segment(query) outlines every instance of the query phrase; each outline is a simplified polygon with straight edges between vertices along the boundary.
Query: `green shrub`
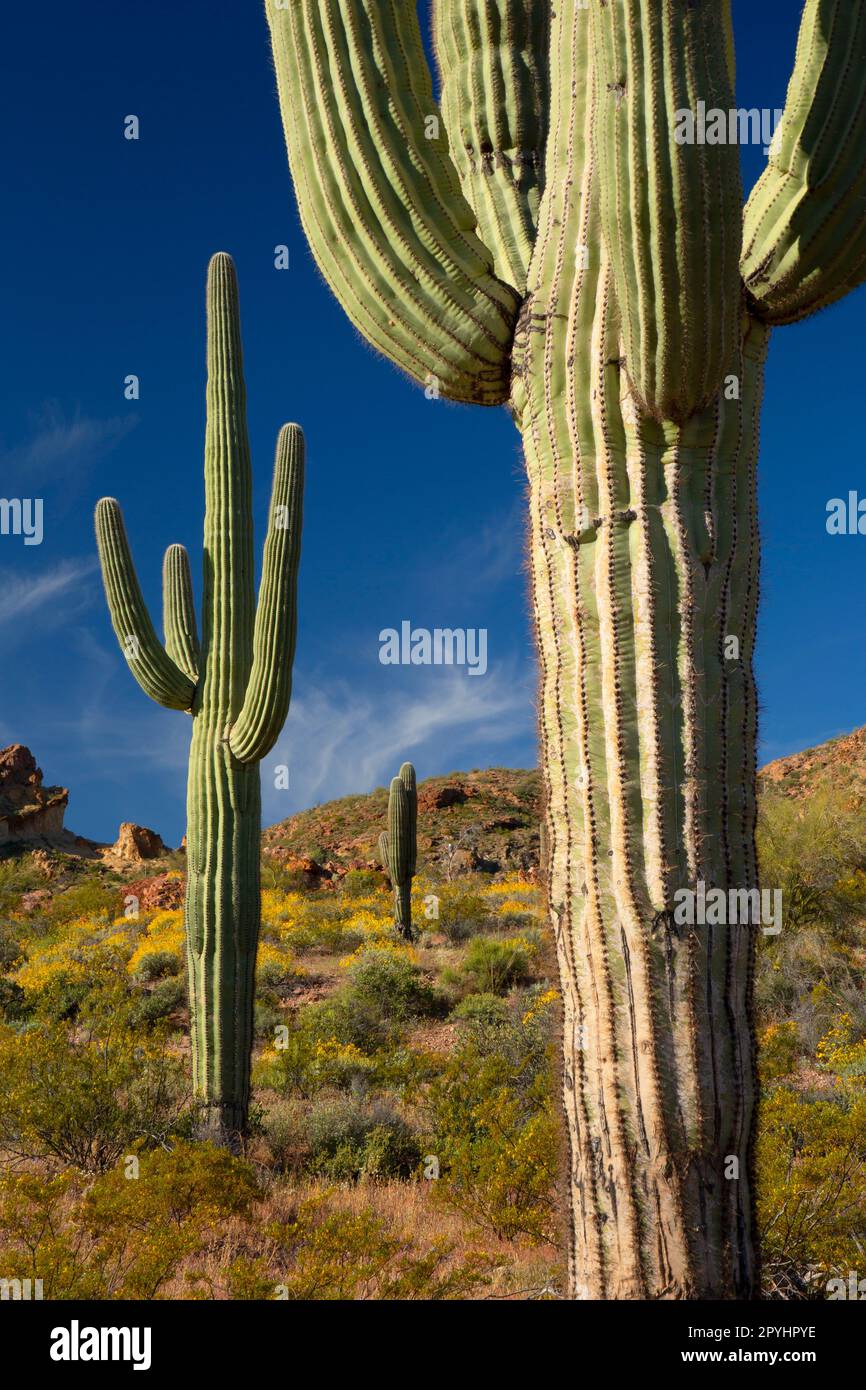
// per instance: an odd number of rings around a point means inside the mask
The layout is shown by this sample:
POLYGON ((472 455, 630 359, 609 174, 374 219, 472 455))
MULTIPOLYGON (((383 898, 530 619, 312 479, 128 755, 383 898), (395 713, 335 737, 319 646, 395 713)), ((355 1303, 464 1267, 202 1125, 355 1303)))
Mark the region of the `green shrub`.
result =
POLYGON ((418 966, 404 956, 386 949, 372 949, 365 952, 350 966, 348 992, 353 999, 373 1010, 385 1022, 402 1023, 416 1017, 433 1013, 442 1006, 439 997, 418 966))
POLYGON ((760 1037, 759 1058, 759 1070, 762 1083, 790 1076, 796 1068, 801 1049, 796 1022, 788 1021, 783 1023, 771 1024, 764 1030, 760 1037))
POLYGON ((533 964, 537 951, 537 942, 527 935, 503 939, 487 937, 477 937, 470 942, 466 955, 458 971, 449 976, 466 987, 483 994, 503 994, 516 985, 527 982, 531 978, 533 964))
POLYGON ((270 1153, 272 1164, 278 1171, 300 1173, 306 1168, 311 1156, 311 1149, 306 1124, 307 1111, 302 1101, 296 1096, 277 1100, 267 1110, 261 1122, 270 1153))
POLYGON ((153 990, 145 994, 137 1001, 132 1016, 133 1022, 148 1025, 167 1018, 178 1009, 186 1006, 186 984, 177 977, 161 980, 153 990))
POLYGON ((0 976, 0 1017, 10 1023, 23 1021, 32 1013, 32 1004, 27 998, 25 991, 16 983, 0 976))
POLYGON ((44 911, 45 918, 52 927, 59 926, 79 918, 87 917, 108 922, 116 915, 119 905, 119 891, 116 885, 109 885, 98 879, 92 878, 54 895, 44 911))
POLYGON ((288 1035, 280 1040, 280 1045, 258 1060, 254 1068, 255 1083, 288 1095, 293 1094, 309 1098, 324 1088, 351 1090, 366 1089, 378 1076, 377 1058, 360 1050, 356 1044, 342 1042, 335 1038, 318 1039, 303 1019, 289 1029, 288 1035))
POLYGON ((384 1102, 367 1104, 349 1096, 324 1097, 311 1107, 306 1120, 306 1133, 309 1150, 307 1166, 310 1172, 335 1180, 354 1181, 363 1178, 408 1178, 417 1168, 421 1155, 418 1139, 404 1119, 384 1102))
POLYGON ((349 897, 365 897, 377 892, 383 888, 383 882, 382 875, 374 870, 362 869, 349 869, 339 882, 339 890, 342 895, 349 897))
POLYGON ((286 1014, 283 1008, 278 994, 273 990, 266 987, 257 987, 254 1002, 254 1035, 256 1039, 263 1040, 273 1039, 275 1028, 286 1024, 286 1014))
POLYGON ((374 1003, 358 996, 348 986, 344 986, 329 998, 307 1005, 301 1010, 299 1018, 300 1025, 312 1040, 327 1041, 333 1039, 340 1043, 354 1045, 366 1052, 374 1052, 392 1041, 398 1035, 395 1026, 383 1016, 374 1003))
POLYGON ((52 1177, 43 1173, 11 1171, 0 1179, 0 1264, 7 1278, 40 1277, 46 1298, 99 1300, 154 1299, 190 1256, 205 1258, 220 1239, 219 1233, 229 1218, 248 1220, 261 1193, 251 1166, 213 1146, 180 1143, 170 1151, 158 1150, 138 1156, 138 1173, 131 1173, 128 1160, 85 1184, 77 1173, 69 1172, 52 1177))
POLYGON ((758 1204, 765 1283, 772 1290, 814 1291, 826 1297, 829 1278, 847 1278, 849 1270, 862 1268, 863 1213, 866 1208, 866 1093, 839 1095, 829 1099, 807 1098, 781 1084, 772 1088, 762 1102, 757 1153, 758 1176, 758 1204))
POLYGON ((801 925, 772 937, 759 936, 755 989, 755 998, 759 1019, 768 1023, 791 1019, 796 1023, 804 1054, 813 1052, 819 1039, 840 1011, 847 1011, 862 1032, 866 1032, 866 997, 863 966, 858 949, 825 927, 816 925, 801 925))
POLYGON ((440 1076, 433 1081, 427 1095, 428 1134, 426 1152, 439 1160, 439 1177, 433 1184, 434 1196, 500 1238, 538 1243, 555 1239, 554 1187, 558 1170, 559 1132, 553 1101, 554 1086, 550 1019, 552 996, 536 992, 523 1012, 490 1024, 479 1021, 461 1035, 440 1076))
POLYGON ((7 850, 5 857, 0 858, 0 912, 13 911, 18 905, 21 894, 45 886, 46 880, 44 874, 30 853, 21 853, 20 849, 7 850))
MULTIPOLYGON (((495 925, 490 907, 472 882, 455 881, 437 886, 436 893, 438 900, 438 917, 428 924, 431 928, 442 932, 452 944, 460 944, 478 933, 495 925)), ((422 915, 420 922, 422 928, 426 925, 422 915)))
POLYGON ((135 979, 147 983, 178 974, 179 966, 175 953, 168 951, 155 951, 140 958, 135 973, 135 979))
POLYGON ((844 799, 823 788, 806 799, 795 800, 769 791, 761 798, 757 837, 763 886, 782 890, 784 930, 824 923, 838 931, 862 916, 866 907, 866 860, 863 813, 848 807, 844 799))
POLYGON ((487 993, 469 995, 454 1008, 451 1017, 469 1026, 491 1027, 507 1023, 511 1017, 511 1013, 505 1000, 499 995, 487 993))
POLYGON ((5 973, 10 971, 23 959, 24 951, 15 931, 12 927, 5 923, 0 922, 0 973, 5 973))
POLYGON ((72 1033, 63 1024, 45 1022, 22 1038, 10 1029, 0 1027, 0 1147, 18 1158, 58 1160, 90 1172, 105 1172, 138 1143, 157 1146, 178 1130, 186 1113, 186 1081, 181 1064, 167 1053, 163 1036, 141 1031, 125 998, 101 998, 98 1010, 82 1016, 72 1033))

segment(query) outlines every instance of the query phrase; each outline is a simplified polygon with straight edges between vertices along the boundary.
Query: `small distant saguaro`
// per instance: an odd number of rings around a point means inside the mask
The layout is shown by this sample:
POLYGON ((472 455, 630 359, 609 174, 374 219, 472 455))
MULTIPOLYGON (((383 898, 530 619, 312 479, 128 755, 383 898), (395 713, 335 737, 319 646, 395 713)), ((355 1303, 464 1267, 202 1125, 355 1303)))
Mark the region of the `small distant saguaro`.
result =
POLYGON ((379 836, 380 859, 391 880, 394 894, 394 922, 398 933, 408 940, 414 939, 411 917, 411 885, 416 871, 417 851, 417 793, 415 769, 411 763, 407 762, 402 765, 398 776, 392 779, 390 786, 388 812, 388 830, 379 836))

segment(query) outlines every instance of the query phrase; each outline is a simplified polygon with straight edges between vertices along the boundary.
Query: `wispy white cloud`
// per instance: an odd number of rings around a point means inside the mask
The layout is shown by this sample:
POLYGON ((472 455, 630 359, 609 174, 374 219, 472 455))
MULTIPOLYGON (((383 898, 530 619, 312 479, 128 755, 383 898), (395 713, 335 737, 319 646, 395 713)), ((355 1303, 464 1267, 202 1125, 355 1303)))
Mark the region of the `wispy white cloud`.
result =
POLYGON ((13 474, 32 483, 55 478, 58 472, 69 466, 87 464, 116 446, 138 423, 138 417, 133 413, 101 419, 77 415, 71 419, 66 418, 56 405, 48 404, 35 422, 29 439, 11 448, 0 451, 0 466, 5 476, 13 474))
POLYGON ((368 791, 389 781, 400 761, 412 757, 421 777, 443 773, 460 766, 461 759, 479 767, 496 758, 496 750, 513 740, 531 739, 533 715, 531 683, 527 675, 502 666, 475 680, 460 672, 438 669, 422 695, 416 694, 407 681, 383 699, 381 692, 361 694, 348 684, 308 685, 293 701, 289 718, 276 748, 262 766, 263 818, 266 825, 302 808, 343 795, 368 791), (274 768, 280 764, 290 767, 289 792, 274 789, 274 768))
POLYGON ((31 625, 37 613, 48 611, 52 623, 68 619, 71 609, 89 601, 89 586, 83 583, 97 568, 97 559, 91 558, 65 560, 30 577, 20 573, 4 572, 0 577, 0 628, 17 630, 20 635, 28 635, 32 630, 31 625))

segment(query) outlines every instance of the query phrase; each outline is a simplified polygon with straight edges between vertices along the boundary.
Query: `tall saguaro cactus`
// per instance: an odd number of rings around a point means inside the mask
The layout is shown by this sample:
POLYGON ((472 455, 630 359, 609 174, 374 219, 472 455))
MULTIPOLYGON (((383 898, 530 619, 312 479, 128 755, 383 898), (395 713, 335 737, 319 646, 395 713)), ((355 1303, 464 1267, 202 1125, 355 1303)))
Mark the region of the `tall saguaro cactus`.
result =
POLYGON ((755 924, 677 926, 676 891, 755 886, 756 696, 752 665, 758 586, 756 468, 763 367, 769 330, 832 302, 866 278, 866 0, 806 0, 794 74, 780 134, 743 217, 736 145, 682 138, 682 113, 733 109, 734 44, 728 0, 556 0, 431 0, 442 106, 436 104, 414 4, 393 0, 266 0, 290 164, 304 228, 323 273, 355 325, 394 362, 454 400, 508 404, 523 437, 529 482, 531 572, 539 659, 549 907, 558 949, 564 1010, 562 1083, 569 1137, 570 1291, 575 1298, 749 1298, 758 1288, 752 1162, 756 1090, 751 1002, 755 924))
POLYGON ((389 792, 388 817, 388 830, 379 836, 380 858, 393 884, 394 900, 394 921, 398 933, 410 941, 413 935, 411 916, 411 883, 416 871, 417 853, 417 793, 415 769, 411 763, 407 762, 402 765, 398 776, 392 779, 389 792))
POLYGON ((188 555, 181 545, 170 546, 164 560, 164 645, 159 642, 139 588, 118 502, 104 497, 96 507, 96 534, 112 624, 132 671, 145 693, 160 704, 192 714, 193 726, 188 776, 186 927, 194 1090, 205 1110, 204 1132, 231 1144, 247 1123, 253 1022, 254 969, 260 924, 260 788, 258 763, 274 745, 288 712, 296 634, 296 597, 302 518, 304 443, 299 427, 285 424, 279 434, 258 604, 254 592, 252 489, 236 276, 231 258, 219 253, 210 263, 207 290, 207 418, 205 442, 205 513, 202 641, 198 642, 188 555))

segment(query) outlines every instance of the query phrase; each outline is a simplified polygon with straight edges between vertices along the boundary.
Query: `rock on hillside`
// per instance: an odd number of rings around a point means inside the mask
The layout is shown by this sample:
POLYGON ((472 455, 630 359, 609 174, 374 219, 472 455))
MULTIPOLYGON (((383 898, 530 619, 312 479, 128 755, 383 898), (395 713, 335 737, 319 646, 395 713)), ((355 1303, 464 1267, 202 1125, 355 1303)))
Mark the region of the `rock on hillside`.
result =
MULTIPOLYGON (((539 860, 540 777, 537 771, 490 769, 427 779, 418 786, 418 868, 427 866, 438 874, 536 872, 539 860)), ((338 876, 351 868, 379 868, 377 838, 386 825, 388 790, 382 787, 370 794, 346 797, 300 813, 264 831, 263 853, 307 874, 324 871, 326 876, 338 876)))
POLYGON ((43 787, 43 776, 30 749, 20 744, 13 744, 0 750, 0 843, 20 841, 54 841, 64 834, 64 815, 70 794, 66 788, 55 786, 43 787))

